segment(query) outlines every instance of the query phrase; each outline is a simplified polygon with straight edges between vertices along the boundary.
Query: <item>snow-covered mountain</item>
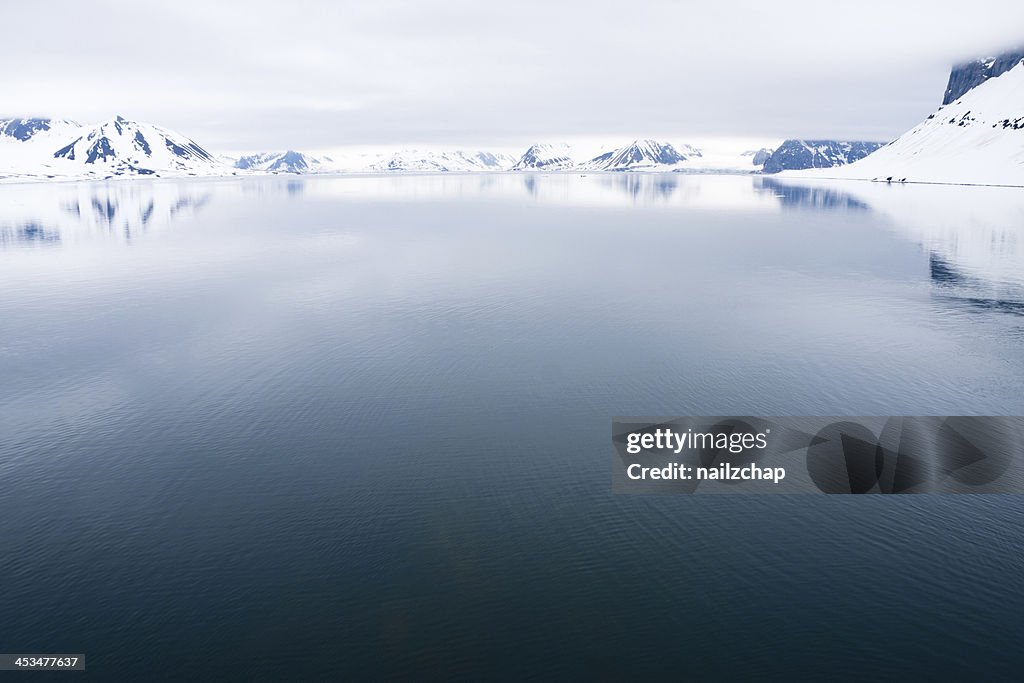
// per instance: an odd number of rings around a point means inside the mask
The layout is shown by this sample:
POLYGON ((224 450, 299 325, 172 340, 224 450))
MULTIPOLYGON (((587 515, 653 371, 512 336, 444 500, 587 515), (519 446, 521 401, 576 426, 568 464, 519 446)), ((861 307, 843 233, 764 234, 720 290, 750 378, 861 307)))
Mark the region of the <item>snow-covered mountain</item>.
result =
POLYGON ((3 122, 4 133, 0 138, 0 175, 52 178, 103 178, 115 176, 150 175, 228 175, 233 171, 191 139, 161 127, 132 121, 119 116, 91 128, 67 121, 43 119, 16 119, 3 122))
POLYGON ((85 131, 77 138, 53 154, 54 159, 61 159, 81 165, 98 167, 100 173, 149 175, 162 171, 190 173, 220 171, 220 165, 211 154, 190 139, 165 129, 153 125, 134 122, 118 116, 113 119, 85 131))
POLYGON ((853 163, 873 153, 887 143, 880 142, 827 140, 810 140, 788 139, 763 162, 763 173, 776 173, 786 170, 793 170, 831 168, 853 163))
POLYGON ((395 152, 364 151, 357 154, 341 150, 337 156, 317 156, 291 150, 286 152, 260 153, 242 156, 233 161, 234 167, 241 170, 261 172, 306 174, 325 173, 380 173, 403 172, 428 173, 464 173, 501 171, 509 169, 515 163, 515 158, 507 154, 484 151, 471 151, 403 150, 395 152))
POLYGON ((634 141, 626 146, 600 155, 580 165, 579 169, 595 171, 671 170, 679 164, 692 157, 701 157, 701 152, 685 144, 680 152, 670 143, 644 139, 634 141))
POLYGON ((430 151, 402 150, 371 162, 365 170, 372 172, 471 172, 508 170, 516 162, 515 158, 507 154, 482 151, 430 151))
POLYGON ((297 174, 321 172, 329 170, 333 161, 330 157, 318 157, 291 150, 283 152, 259 153, 240 157, 234 162, 233 167, 244 170, 253 170, 276 173, 290 173, 297 174))
POLYGON ((528 148, 511 170, 563 170, 575 166, 571 151, 568 145, 564 143, 556 143, 554 144, 535 144, 528 148))
POLYGON ((924 121, 892 143, 857 163, 827 173, 830 177, 893 181, 969 184, 1024 185, 1024 62, 1021 57, 1017 64, 999 75, 986 78, 959 98, 941 107, 924 121))
MULTIPOLYGON (((565 143, 533 144, 510 169, 514 171, 575 171, 598 172, 635 171, 700 171, 699 164, 694 163, 702 157, 702 151, 688 144, 676 144, 648 139, 639 139, 618 147, 611 147, 607 145, 571 146, 565 143)), ((726 165, 731 169, 736 165, 736 159, 730 159, 726 165)), ((720 159, 710 167, 724 168, 720 159)))

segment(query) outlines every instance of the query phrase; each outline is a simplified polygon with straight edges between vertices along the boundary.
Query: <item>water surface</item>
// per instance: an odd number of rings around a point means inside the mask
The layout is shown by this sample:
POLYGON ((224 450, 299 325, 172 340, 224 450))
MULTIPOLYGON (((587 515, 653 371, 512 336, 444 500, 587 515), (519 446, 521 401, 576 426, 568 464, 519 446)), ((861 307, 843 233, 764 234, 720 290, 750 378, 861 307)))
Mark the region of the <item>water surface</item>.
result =
POLYGON ((848 184, 800 186, 752 177, 509 175, 240 179, 0 186, 0 651, 85 651, 92 677, 301 679, 329 675, 365 678, 795 675, 842 678, 990 671, 993 679, 1019 672, 1024 624, 1024 504, 1019 497, 630 497, 611 494, 611 416, 704 414, 827 415, 1023 414, 1024 398, 1024 194, 1017 190, 848 184))

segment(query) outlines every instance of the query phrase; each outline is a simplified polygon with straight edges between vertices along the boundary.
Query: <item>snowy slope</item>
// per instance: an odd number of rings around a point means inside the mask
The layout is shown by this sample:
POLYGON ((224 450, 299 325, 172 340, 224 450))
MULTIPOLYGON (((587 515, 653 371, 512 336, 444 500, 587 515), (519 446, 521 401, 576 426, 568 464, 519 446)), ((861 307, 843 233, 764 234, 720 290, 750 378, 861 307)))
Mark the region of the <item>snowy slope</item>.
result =
MULTIPOLYGON (((234 171, 189 138, 157 126, 131 121, 119 116, 93 127, 82 127, 63 121, 29 134, 23 125, 14 128, 22 134, 0 136, 0 176, 10 175, 26 178, 99 178, 140 175, 229 175, 234 171)), ((9 122, 4 129, 11 130, 9 122)))
POLYGON ((44 177, 55 174, 51 167, 54 162, 52 156, 54 152, 67 144, 81 134, 84 129, 81 125, 71 121, 43 118, 0 119, 0 178, 12 175, 38 175, 44 177))
POLYGON ((843 168, 814 172, 810 171, 792 172, 793 176, 849 178, 861 179, 966 184, 1024 185, 1024 64, 1020 64, 1000 75, 986 80, 952 103, 942 106, 926 120, 894 142, 863 159, 843 168))

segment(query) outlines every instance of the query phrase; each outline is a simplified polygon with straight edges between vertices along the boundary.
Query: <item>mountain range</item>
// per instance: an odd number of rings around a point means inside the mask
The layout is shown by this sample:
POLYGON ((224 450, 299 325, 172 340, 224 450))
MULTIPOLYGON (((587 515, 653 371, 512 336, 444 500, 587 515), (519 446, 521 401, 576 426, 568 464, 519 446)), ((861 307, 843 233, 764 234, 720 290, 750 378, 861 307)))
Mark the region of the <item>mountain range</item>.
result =
MULTIPOLYGON (((100 179, 124 176, 213 176, 255 174, 376 173, 463 173, 511 171, 620 172, 709 172, 758 173, 767 163, 786 168, 802 168, 844 163, 850 158, 839 154, 821 154, 801 166, 800 156, 786 152, 786 148, 749 150, 737 155, 706 155, 705 151, 688 144, 641 138, 619 147, 607 147, 595 152, 562 143, 540 143, 532 145, 520 157, 484 150, 425 151, 409 150, 337 158, 294 150, 248 154, 235 157, 215 156, 192 139, 167 129, 117 116, 93 127, 62 119, 30 118, 0 120, 0 179, 100 179)), ((833 141, 816 141, 820 145, 844 145, 833 141)))
MULTIPOLYGON (((632 171, 693 171, 704 153, 691 145, 644 139, 589 155, 564 143, 531 145, 520 157, 484 150, 404 150, 335 158, 293 150, 248 154, 236 157, 215 156, 188 137, 160 127, 117 116, 93 127, 66 120, 38 118, 0 120, 0 177, 15 180, 38 179, 92 179, 125 176, 213 176, 264 173, 462 173, 516 171, 574 171, 597 172, 632 171)), ((767 157, 762 149, 713 165, 717 170, 756 173, 767 157)))
POLYGON ((292 150, 282 152, 260 153, 242 156, 234 161, 233 165, 236 169, 262 171, 273 173, 292 173, 297 174, 314 172, 326 168, 333 160, 329 157, 316 157, 292 150))
MULTIPOLYGON (((328 157, 316 157, 293 151, 242 156, 233 164, 237 169, 293 173, 348 172, 390 173, 395 172, 434 173, 457 173, 519 171, 643 171, 674 170, 686 160, 702 157, 701 151, 689 145, 674 146, 670 143, 644 139, 591 156, 580 157, 581 152, 564 143, 540 143, 532 145, 519 157, 500 152, 482 151, 463 151, 403 150, 389 153, 364 155, 358 158, 332 160, 328 157)), ((757 169, 745 168, 751 172, 757 169)))
POLYGON ((498 171, 507 170, 516 160, 507 154, 482 151, 426 151, 404 150, 386 155, 382 158, 368 164, 363 170, 373 172, 465 172, 498 171))
POLYGON ((887 143, 881 142, 824 140, 811 140, 789 139, 765 158, 762 171, 767 174, 776 173, 786 170, 796 170, 818 168, 830 168, 846 165, 859 160, 874 152, 887 143))
POLYGON ((726 154, 662 140, 638 139, 620 146, 588 150, 563 143, 538 142, 519 155, 483 150, 422 151, 408 150, 328 157, 295 150, 253 153, 235 157, 216 156, 192 139, 168 129, 118 116, 93 126, 56 118, 0 119, 0 180, 101 179, 123 176, 216 176, 279 173, 301 174, 332 173, 627 172, 797 173, 801 175, 898 181, 1024 185, 1024 47, 954 66, 940 107, 923 122, 893 142, 788 139, 780 145, 726 154))

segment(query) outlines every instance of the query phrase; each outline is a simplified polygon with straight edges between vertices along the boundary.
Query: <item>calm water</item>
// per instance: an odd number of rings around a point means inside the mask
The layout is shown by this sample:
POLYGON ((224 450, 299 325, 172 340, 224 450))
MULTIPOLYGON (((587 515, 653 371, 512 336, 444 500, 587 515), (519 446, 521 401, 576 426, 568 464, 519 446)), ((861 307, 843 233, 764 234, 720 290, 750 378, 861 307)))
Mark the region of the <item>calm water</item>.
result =
POLYGON ((1020 497, 624 497, 611 494, 610 417, 617 415, 716 414, 1023 414, 1024 406, 1024 192, 1001 189, 851 185, 799 187, 748 177, 506 175, 130 182, 0 187, 0 652, 86 652, 90 678, 434 678, 790 676, 846 678, 951 675, 1015 678, 1024 662, 1024 500, 1020 497))

